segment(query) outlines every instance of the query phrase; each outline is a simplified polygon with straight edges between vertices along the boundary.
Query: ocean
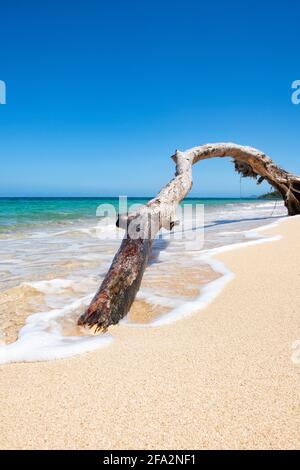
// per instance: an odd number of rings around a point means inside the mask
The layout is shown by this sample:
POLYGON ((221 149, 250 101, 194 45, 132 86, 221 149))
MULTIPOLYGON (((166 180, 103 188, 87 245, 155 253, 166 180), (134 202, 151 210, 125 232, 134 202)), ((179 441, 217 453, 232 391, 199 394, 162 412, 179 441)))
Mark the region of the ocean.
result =
MULTIPOLYGON (((113 333, 97 335, 76 325, 77 319, 86 307, 103 279, 121 242, 123 231, 116 228, 112 212, 118 212, 118 198, 0 198, 0 363, 57 359, 88 351, 110 344, 113 340, 113 333)), ((234 275, 218 262, 211 258, 212 254, 227 247, 264 240, 258 229, 287 216, 282 201, 250 199, 207 199, 186 198, 181 207, 193 207, 187 218, 182 219, 184 212, 179 213, 182 224, 171 233, 164 231, 154 242, 152 255, 139 292, 130 313, 122 323, 122 327, 159 327, 188 315, 195 314, 213 298, 234 275), (201 210, 197 212, 196 207, 204 208, 203 219, 201 210)), ((128 198, 128 207, 148 202, 149 198, 128 198)))

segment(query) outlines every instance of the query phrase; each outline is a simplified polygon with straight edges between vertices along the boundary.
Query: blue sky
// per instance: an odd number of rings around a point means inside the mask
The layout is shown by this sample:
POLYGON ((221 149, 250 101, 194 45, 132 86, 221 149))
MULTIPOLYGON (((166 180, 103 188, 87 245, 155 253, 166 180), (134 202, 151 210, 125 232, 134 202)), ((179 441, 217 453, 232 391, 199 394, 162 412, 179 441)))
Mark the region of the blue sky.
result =
MULTIPOLYGON (((300 174, 300 106, 291 104, 291 83, 300 78, 299 61, 299 39, 300 4, 294 1, 186 1, 79 0, 25 1, 1 2, 0 57, 0 79, 7 83, 7 105, 0 105, 0 196, 53 196, 154 195, 173 173, 174 169, 169 157, 174 151, 213 141, 231 141, 258 147, 267 153, 285 168, 300 174)), ((193 196, 239 196, 239 179, 228 160, 215 159, 195 165, 193 196)), ((251 181, 243 180, 244 196, 261 192, 251 181)))

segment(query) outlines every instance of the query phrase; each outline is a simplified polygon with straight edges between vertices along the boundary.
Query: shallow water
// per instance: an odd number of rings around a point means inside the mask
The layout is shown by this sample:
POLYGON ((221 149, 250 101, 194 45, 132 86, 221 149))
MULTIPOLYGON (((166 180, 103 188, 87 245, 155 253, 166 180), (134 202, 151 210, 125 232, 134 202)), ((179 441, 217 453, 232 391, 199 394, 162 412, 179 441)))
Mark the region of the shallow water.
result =
MULTIPOLYGON (((94 335, 91 331, 76 327, 76 320, 88 304, 104 276, 120 243, 123 232, 115 227, 113 220, 96 217, 96 210, 99 204, 110 203, 117 207, 117 199, 0 199, 0 339, 3 345, 0 349, 0 362, 53 359, 95 349, 110 342, 111 338, 107 335, 94 335)), ((207 259, 207 255, 211 250, 226 245, 247 242, 256 236, 252 229, 274 222, 286 214, 282 202, 251 200, 218 199, 196 200, 186 199, 184 203, 204 204, 204 221, 192 214, 193 221, 176 228, 171 235, 165 231, 155 240, 149 265, 145 273, 140 291, 128 317, 123 323, 124 327, 135 325, 147 326, 163 324, 165 319, 175 318, 172 312, 177 312, 176 318, 180 318, 180 313, 197 306, 204 287, 224 274, 220 268, 217 273, 207 259)), ((130 199, 129 204, 145 203, 146 199, 130 199)))

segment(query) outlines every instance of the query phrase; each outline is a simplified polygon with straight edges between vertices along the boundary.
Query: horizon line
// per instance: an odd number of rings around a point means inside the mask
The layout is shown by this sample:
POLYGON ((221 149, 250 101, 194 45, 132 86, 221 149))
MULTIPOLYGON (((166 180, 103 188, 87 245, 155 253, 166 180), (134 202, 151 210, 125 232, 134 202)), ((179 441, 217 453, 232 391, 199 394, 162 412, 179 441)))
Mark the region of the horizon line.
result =
MULTIPOLYGON (((0 199, 62 199, 60 198, 70 199, 118 199, 121 197, 125 197, 128 199, 152 199, 156 196, 128 196, 124 195, 114 196, 26 196, 28 195, 22 196, 15 196, 11 195, 9 196, 0 196, 0 199)), ((237 196, 188 196, 183 199, 225 199, 223 198, 230 199, 254 199, 258 198, 267 193, 262 193, 261 195, 237 196)))

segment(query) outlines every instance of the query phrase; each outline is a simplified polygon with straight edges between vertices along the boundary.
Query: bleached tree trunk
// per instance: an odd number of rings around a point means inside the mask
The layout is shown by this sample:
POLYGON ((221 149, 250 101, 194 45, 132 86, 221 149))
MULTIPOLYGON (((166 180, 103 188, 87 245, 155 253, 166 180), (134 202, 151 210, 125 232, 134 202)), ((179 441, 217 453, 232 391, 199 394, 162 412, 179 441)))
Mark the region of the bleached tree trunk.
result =
POLYGON ((184 153, 195 163, 202 160, 217 157, 223 157, 232 156, 235 165, 235 169, 245 177, 249 177, 258 178, 259 184, 264 180, 268 181, 275 189, 279 191, 282 196, 289 215, 295 215, 300 213, 300 177, 294 175, 284 170, 277 165, 264 153, 254 148, 230 143, 220 143, 218 144, 209 144, 189 149, 184 153))
POLYGON ((84 325, 105 331, 110 325, 118 323, 129 311, 141 284, 143 274, 147 265, 152 246, 153 240, 162 227, 171 230, 178 222, 175 215, 176 207, 189 192, 192 186, 192 165, 197 162, 208 158, 229 156, 233 158, 235 169, 245 177, 258 178, 259 183, 266 179, 282 195, 289 215, 300 214, 300 178, 280 168, 265 154, 254 148, 242 146, 231 143, 218 143, 195 147, 184 152, 177 151, 172 157, 176 164, 176 173, 174 178, 150 201, 136 213, 131 214, 127 217, 120 216, 117 225, 125 229, 125 236, 108 272, 99 289, 88 308, 78 320, 78 325, 84 325))

